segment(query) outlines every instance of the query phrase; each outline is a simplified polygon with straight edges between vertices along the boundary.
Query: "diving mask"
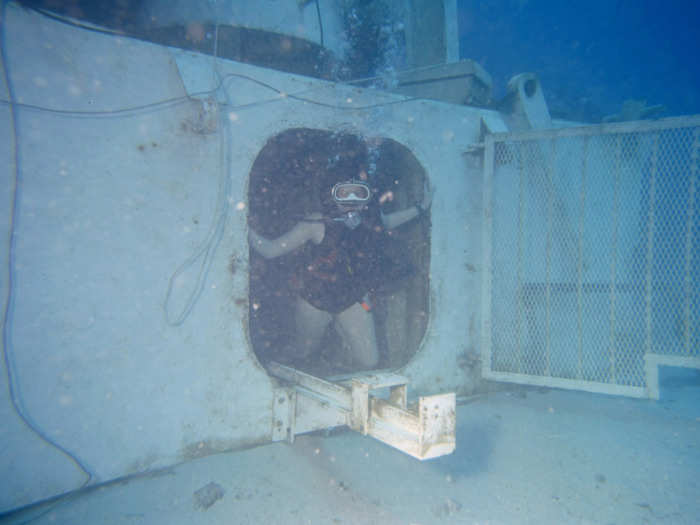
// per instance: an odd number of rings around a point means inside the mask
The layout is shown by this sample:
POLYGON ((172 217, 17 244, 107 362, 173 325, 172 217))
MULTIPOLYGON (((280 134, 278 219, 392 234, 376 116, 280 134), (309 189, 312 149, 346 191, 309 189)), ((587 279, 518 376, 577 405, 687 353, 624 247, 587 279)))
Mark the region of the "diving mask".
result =
POLYGON ((367 203, 370 199, 371 193, 370 188, 366 183, 357 181, 353 181, 349 182, 344 182, 335 184, 332 189, 332 196, 335 202, 339 204, 359 205, 367 203))

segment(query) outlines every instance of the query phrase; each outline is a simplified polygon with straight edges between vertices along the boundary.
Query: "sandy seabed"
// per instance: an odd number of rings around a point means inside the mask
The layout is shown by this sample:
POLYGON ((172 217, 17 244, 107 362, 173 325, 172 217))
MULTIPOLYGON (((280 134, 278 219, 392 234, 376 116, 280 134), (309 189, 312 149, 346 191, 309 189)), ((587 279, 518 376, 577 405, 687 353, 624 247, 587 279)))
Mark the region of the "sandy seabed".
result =
POLYGON ((687 524, 700 522, 699 480, 700 462, 700 375, 694 370, 671 379, 658 402, 565 391, 519 387, 474 397, 458 407, 457 451, 449 456, 422 463, 371 439, 349 431, 299 436, 293 445, 280 443, 207 457, 139 478, 100 487, 49 505, 37 506, 6 518, 5 523, 62 524, 387 524, 424 525, 438 523, 493 524, 633 524, 654 523, 687 524))

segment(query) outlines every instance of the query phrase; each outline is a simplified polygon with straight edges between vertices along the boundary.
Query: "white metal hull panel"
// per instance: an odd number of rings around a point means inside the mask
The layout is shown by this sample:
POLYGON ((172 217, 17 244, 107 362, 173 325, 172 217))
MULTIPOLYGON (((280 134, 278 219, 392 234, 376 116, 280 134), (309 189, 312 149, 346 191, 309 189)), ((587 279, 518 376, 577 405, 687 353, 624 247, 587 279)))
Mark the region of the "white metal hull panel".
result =
MULTIPOLYGON (((55 113, 18 105, 22 188, 17 210, 11 364, 20 406, 38 428, 79 458, 96 480, 108 479, 239 446, 272 440, 274 384, 251 352, 247 333, 247 176, 258 152, 270 137, 289 128, 348 129, 368 137, 388 137, 408 147, 424 167, 433 186, 430 323, 419 352, 401 373, 409 377, 412 391, 421 394, 470 389, 471 377, 456 365, 465 349, 474 346, 479 319, 480 171, 462 155, 479 136, 479 110, 416 100, 312 80, 236 63, 217 61, 219 75, 233 75, 219 94, 225 102, 216 129, 192 125, 202 121, 202 103, 186 100, 180 75, 168 48, 76 29, 9 6, 6 24, 10 72, 18 102, 71 112, 55 113), (140 107, 176 98, 167 104, 140 107)), ((6 509, 77 488, 86 477, 72 460, 40 440, 18 420, 3 387, 0 414, 10 424, 1 437, 14 448, 0 460, 2 477, 17 480, 11 491, 3 491, 0 508, 6 509)), ((2 170, 2 188, 13 188, 13 170, 2 170)), ((12 128, 2 125, 2 144, 12 144, 12 128)), ((2 245, 2 261, 8 261, 6 244, 2 245)))

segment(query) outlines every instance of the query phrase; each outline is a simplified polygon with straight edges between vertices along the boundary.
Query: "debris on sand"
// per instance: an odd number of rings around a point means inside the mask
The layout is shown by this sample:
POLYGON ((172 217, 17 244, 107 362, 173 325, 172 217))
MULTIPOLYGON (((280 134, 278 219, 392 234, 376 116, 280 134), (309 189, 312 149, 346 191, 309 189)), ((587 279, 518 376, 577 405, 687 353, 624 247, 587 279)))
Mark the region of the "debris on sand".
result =
POLYGON ((447 498, 443 503, 436 506, 432 509, 434 515, 440 518, 449 518, 453 516, 459 512, 462 508, 462 504, 455 500, 451 498, 447 498))
POLYGON ((194 506, 197 509, 205 511, 217 501, 223 497, 224 491, 220 485, 214 482, 211 482, 199 489, 193 494, 194 506))

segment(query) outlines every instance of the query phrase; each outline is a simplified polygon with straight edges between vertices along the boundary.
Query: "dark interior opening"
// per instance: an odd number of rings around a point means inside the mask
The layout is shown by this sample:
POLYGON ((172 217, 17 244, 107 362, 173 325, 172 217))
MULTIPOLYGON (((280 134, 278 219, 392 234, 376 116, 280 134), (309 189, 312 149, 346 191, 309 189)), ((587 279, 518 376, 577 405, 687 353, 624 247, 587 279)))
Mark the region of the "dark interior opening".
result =
MULTIPOLYGON (((383 205, 382 212, 387 213, 409 207, 422 199, 426 177, 425 171, 410 150, 392 139, 380 138, 366 139, 350 133, 304 128, 287 130, 269 139, 256 158, 249 178, 249 225, 266 238, 275 238, 290 230, 300 219, 321 209, 320 189, 327 187, 339 173, 329 168, 349 158, 366 167, 367 180, 376 196, 391 193, 393 199, 383 205)), ((424 335, 429 315, 430 220, 426 214, 393 230, 383 230, 378 241, 389 262, 382 269, 382 284, 371 296, 380 357, 378 368, 397 368, 408 362, 417 350, 424 335)), ((304 360, 290 361, 289 342, 294 340, 295 330, 293 311, 296 294, 292 285, 294 270, 301 263, 296 252, 276 258, 266 260, 251 249, 249 281, 249 333, 254 352, 262 363, 277 361, 314 374, 327 376, 358 371, 359 367, 347 357, 342 340, 331 326, 327 329, 320 347, 304 360)), ((348 173, 348 179, 356 174, 348 173)))

